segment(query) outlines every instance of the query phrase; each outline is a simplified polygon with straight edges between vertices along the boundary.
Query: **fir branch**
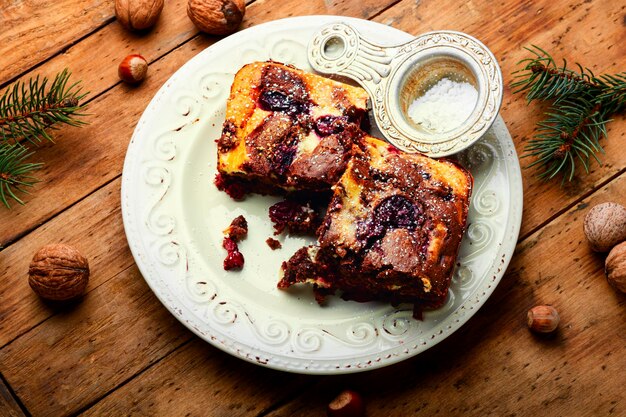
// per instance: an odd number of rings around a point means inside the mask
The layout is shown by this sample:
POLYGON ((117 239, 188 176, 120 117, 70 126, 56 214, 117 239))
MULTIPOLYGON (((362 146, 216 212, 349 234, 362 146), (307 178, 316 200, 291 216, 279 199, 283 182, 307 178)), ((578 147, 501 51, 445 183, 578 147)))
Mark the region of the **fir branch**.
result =
POLYGON ((26 147, 18 143, 13 144, 7 143, 0 143, 0 201, 8 208, 10 208, 9 200, 13 200, 20 204, 25 204, 17 195, 16 192, 27 193, 26 187, 30 187, 39 181, 30 175, 33 171, 40 170, 42 163, 29 163, 25 160, 32 154, 28 152, 26 147))
POLYGON ((561 172, 565 174, 562 179, 571 181, 574 176, 577 161, 582 164, 587 173, 589 169, 589 164, 591 157, 599 162, 597 154, 603 151, 599 141, 606 133, 605 125, 608 121, 607 115, 603 110, 601 105, 582 100, 573 101, 563 101, 558 105, 552 106, 547 113, 548 117, 545 121, 539 122, 537 132, 534 139, 527 144, 523 157, 533 157, 537 159, 528 167, 543 166, 543 171, 539 174, 540 178, 551 179, 561 172))
POLYGON ((533 45, 532 48, 524 48, 536 56, 522 60, 517 64, 525 64, 523 68, 513 73, 518 81, 512 82, 513 93, 526 92, 528 102, 537 99, 545 100, 560 99, 570 96, 584 94, 590 94, 603 88, 597 81, 592 71, 577 64, 579 71, 578 73, 569 69, 565 60, 562 67, 558 67, 553 58, 541 48, 533 45))
POLYGON ((70 72, 66 69, 56 75, 51 84, 47 78, 33 77, 27 82, 18 82, 7 88, 0 98, 0 200, 6 207, 10 208, 9 200, 13 200, 21 205, 25 203, 18 197, 18 193, 27 193, 27 188, 39 181, 30 174, 41 168, 42 164, 25 162, 32 153, 28 153, 27 142, 36 145, 44 139, 53 141, 48 129, 55 129, 59 123, 78 127, 86 123, 77 118, 84 117, 85 105, 80 103, 88 93, 82 93, 79 82, 69 83, 70 72))
POLYGON ((51 84, 47 78, 40 79, 39 76, 26 82, 18 82, 8 88, 0 98, 0 141, 10 141, 16 143, 22 140, 26 140, 34 144, 44 139, 52 141, 52 138, 47 131, 48 128, 55 128, 55 124, 65 124, 73 126, 79 126, 85 123, 76 117, 86 116, 82 111, 86 107, 79 102, 87 95, 82 90, 78 82, 69 84, 70 72, 66 69, 55 76, 51 84))
POLYGON ((577 163, 582 164, 586 172, 589 173, 589 163, 592 158, 600 163, 597 154, 603 152, 600 140, 607 135, 606 126, 612 115, 623 110, 626 106, 626 72, 613 75, 603 75, 596 77, 592 71, 577 64, 578 72, 568 69, 565 60, 562 67, 558 67, 550 55, 539 47, 525 48, 535 56, 518 62, 524 65, 522 69, 515 72, 517 81, 511 84, 514 93, 526 92, 529 104, 533 99, 550 100, 554 103, 547 113, 547 119, 538 123, 537 135, 527 144, 523 157, 533 157, 537 159, 528 166, 541 168, 539 178, 550 179, 562 173, 564 180, 571 181, 574 177, 577 163))

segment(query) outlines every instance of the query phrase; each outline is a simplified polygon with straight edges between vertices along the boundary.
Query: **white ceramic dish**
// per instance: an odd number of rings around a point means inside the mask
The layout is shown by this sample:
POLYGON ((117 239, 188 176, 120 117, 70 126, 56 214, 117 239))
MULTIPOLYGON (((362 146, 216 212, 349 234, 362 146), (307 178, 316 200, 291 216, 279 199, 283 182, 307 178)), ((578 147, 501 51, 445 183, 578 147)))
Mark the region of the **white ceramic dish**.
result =
POLYGON ((220 135, 228 93, 235 72, 247 62, 272 59, 308 69, 306 46, 311 34, 322 25, 334 21, 347 21, 369 37, 378 39, 380 43, 396 44, 411 39, 410 35, 387 26, 357 19, 327 16, 309 16, 281 20, 253 27, 230 36, 197 55, 174 74, 157 93, 141 117, 131 140, 124 165, 122 187, 122 211, 127 238, 137 264, 148 284, 167 309, 197 335, 220 349, 248 361, 281 370, 304 373, 323 374, 354 372, 386 366, 416 355, 441 341, 465 323, 487 299, 501 278, 511 258, 519 232, 522 209, 522 188, 519 164, 511 138, 500 117, 483 139, 459 155, 458 159, 471 170, 475 178, 475 188, 469 214, 469 228, 462 244, 459 261, 446 305, 439 310, 425 313, 423 322, 411 319, 411 306, 396 308, 386 304, 348 302, 332 296, 327 307, 317 306, 309 286, 284 292, 276 288, 280 264, 299 248, 313 239, 281 237, 283 248, 273 252, 264 242, 273 232, 266 210, 278 198, 253 196, 239 204, 213 187, 216 159, 215 139, 220 135), (239 213, 249 221, 249 235, 239 246, 247 262, 242 272, 226 272, 221 268, 225 252, 221 247, 222 232, 239 213))

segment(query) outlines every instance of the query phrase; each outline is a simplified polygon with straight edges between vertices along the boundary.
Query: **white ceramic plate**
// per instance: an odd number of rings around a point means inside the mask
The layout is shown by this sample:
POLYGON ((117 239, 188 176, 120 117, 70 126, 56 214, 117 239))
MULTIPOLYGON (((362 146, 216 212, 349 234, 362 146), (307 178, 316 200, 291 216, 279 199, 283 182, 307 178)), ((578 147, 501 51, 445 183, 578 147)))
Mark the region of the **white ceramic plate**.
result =
POLYGON ((276 289, 280 263, 312 239, 282 236, 283 249, 272 251, 264 241, 273 234, 267 210, 278 198, 253 196, 238 204, 212 185, 216 169, 216 139, 220 136, 226 101, 235 72, 243 65, 252 61, 272 59, 310 70, 306 57, 306 46, 311 35, 323 24, 341 20, 354 25, 365 35, 382 43, 393 44, 409 40, 411 35, 381 24, 346 17, 309 16, 281 20, 259 25, 232 35, 197 55, 174 74, 156 94, 139 121, 127 151, 122 180, 122 211, 127 238, 137 264, 148 284, 167 309, 197 335, 224 351, 251 362, 277 369, 303 373, 325 374, 353 372, 382 367, 414 356, 441 341, 465 323, 489 297, 502 276, 511 258, 518 235, 522 209, 522 188, 519 164, 511 138, 500 117, 483 139, 459 156, 459 160, 473 172, 475 187, 469 214, 469 227, 461 247, 460 256, 447 303, 441 309, 425 313, 423 322, 412 319, 410 306, 398 308, 377 302, 359 303, 330 297, 328 305, 321 307, 315 303, 310 286, 284 291, 276 289), (222 232, 234 217, 244 214, 249 223, 249 235, 239 246, 245 257, 245 268, 240 272, 225 272, 221 266, 226 252, 221 248, 222 232))

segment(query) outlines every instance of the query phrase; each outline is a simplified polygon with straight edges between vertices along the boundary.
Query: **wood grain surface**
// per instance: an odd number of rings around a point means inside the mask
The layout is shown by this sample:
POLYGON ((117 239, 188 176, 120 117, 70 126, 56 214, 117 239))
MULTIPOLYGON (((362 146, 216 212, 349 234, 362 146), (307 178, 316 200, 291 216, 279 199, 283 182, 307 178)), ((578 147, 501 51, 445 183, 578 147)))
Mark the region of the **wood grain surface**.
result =
MULTIPOLYGON (((128 249, 121 218, 120 187, 123 160, 130 136, 143 110, 160 86, 185 62, 221 38, 200 34, 186 16, 186 0, 167 1, 156 27, 144 33, 129 33, 115 20, 112 0, 0 1, 0 91, 12 81, 39 75, 50 76, 67 67, 89 92, 89 125, 81 128, 63 127, 55 132, 55 144, 42 144, 33 158, 46 164, 26 205, 0 210, 0 416, 131 415, 162 416, 324 416, 326 404, 341 390, 353 387, 365 396, 369 416, 439 415, 444 416, 583 416, 626 415, 623 387, 626 367, 626 297, 609 287, 603 273, 604 256, 590 251, 582 233, 582 219, 591 205, 608 200, 626 204, 626 116, 620 114, 609 126, 609 138, 602 141, 606 152, 587 175, 580 171, 571 184, 538 181, 532 169, 523 170, 524 213, 519 243, 506 275, 486 304, 459 331, 424 353, 394 366, 358 374, 335 376, 307 376, 274 371, 236 359, 194 336, 161 305, 141 276, 128 249), (91 276, 86 295, 80 301, 63 306, 45 303, 30 290, 26 275, 31 257, 40 246, 54 241, 75 245, 90 260, 91 276), (561 313, 561 326, 553 337, 536 337, 525 326, 526 310, 536 304, 553 304, 561 313), (117 80, 117 64, 129 53, 142 53, 150 64, 148 78, 139 87, 130 87, 117 80)), ((355 0, 333 1, 249 0, 243 28, 290 16, 314 14, 336 14, 370 19, 415 34, 437 29, 461 30, 482 40, 497 56, 507 85, 501 112, 520 154, 546 107, 526 103, 522 96, 512 94, 508 85, 519 60, 528 55, 523 47, 535 44, 551 51, 557 60, 579 61, 597 73, 626 71, 626 3, 609 0, 466 1, 438 0, 355 0)))

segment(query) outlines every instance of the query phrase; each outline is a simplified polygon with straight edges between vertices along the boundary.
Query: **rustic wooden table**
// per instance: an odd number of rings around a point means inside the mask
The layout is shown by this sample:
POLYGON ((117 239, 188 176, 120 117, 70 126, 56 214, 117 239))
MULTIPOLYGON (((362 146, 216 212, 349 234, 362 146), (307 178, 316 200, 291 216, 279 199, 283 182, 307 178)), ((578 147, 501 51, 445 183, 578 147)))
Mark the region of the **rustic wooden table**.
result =
MULTIPOLYGON (((603 256, 591 252, 582 234, 582 219, 589 206, 606 200, 626 204, 626 120, 622 115, 610 124, 601 166, 593 164, 589 175, 581 175, 565 186, 537 181, 532 170, 524 170, 524 215, 517 250, 506 275, 484 307, 456 333, 432 349, 400 364, 369 372, 339 376, 305 376, 266 369, 229 356, 193 335, 160 304, 140 275, 127 246, 120 211, 120 181, 125 151, 136 122, 157 89, 185 62, 218 39, 198 33, 186 15, 186 1, 169 0, 156 27, 149 34, 129 34, 115 20, 112 0, 27 1, 0 0, 0 87, 39 74, 50 76, 67 66, 89 91, 89 125, 82 128, 63 127, 55 133, 56 144, 43 144, 35 158, 46 163, 40 182, 24 206, 0 210, 0 395, 0 415, 73 415, 322 416, 328 401, 340 390, 349 386, 365 395, 369 416, 443 415, 572 416, 625 415, 626 347, 625 297, 610 289, 603 275, 603 256), (92 271, 87 295, 79 304, 63 309, 44 304, 29 288, 26 277, 31 256, 41 245, 62 241, 78 247, 89 259, 92 271), (528 307, 544 303, 556 305, 563 319, 554 338, 537 338, 526 329, 525 317, 528 307), (135 89, 118 81, 116 64, 129 53, 142 53, 150 62, 149 78, 135 89)), ((488 45, 500 62, 506 82, 530 43, 545 47, 559 58, 582 62, 596 72, 618 72, 626 69, 626 3, 612 0, 539 0, 535 1, 369 0, 254 0, 249 2, 243 27, 289 16, 312 14, 336 14, 374 20, 414 34, 436 29, 452 29, 470 33, 488 45)), ((520 152, 530 137, 541 110, 506 88, 501 112, 520 152)))

